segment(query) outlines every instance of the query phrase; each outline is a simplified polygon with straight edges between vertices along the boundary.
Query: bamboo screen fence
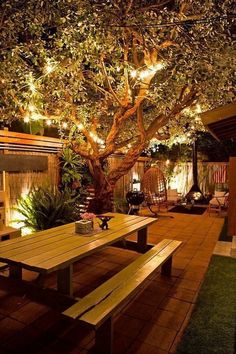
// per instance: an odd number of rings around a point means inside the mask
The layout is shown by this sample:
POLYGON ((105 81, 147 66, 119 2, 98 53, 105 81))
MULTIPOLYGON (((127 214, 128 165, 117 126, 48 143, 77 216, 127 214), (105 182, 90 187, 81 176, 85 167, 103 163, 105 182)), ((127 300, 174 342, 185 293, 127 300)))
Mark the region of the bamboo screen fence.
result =
POLYGON ((40 172, 33 171, 13 172, 5 173, 5 183, 6 205, 6 221, 14 219, 14 212, 13 208, 19 198, 23 195, 27 195, 29 191, 32 187, 42 186, 44 185, 57 186, 59 179, 59 173, 58 158, 56 154, 48 154, 37 152, 31 152, 5 151, 5 154, 12 154, 38 156, 47 156, 48 162, 48 169, 44 171, 40 172))

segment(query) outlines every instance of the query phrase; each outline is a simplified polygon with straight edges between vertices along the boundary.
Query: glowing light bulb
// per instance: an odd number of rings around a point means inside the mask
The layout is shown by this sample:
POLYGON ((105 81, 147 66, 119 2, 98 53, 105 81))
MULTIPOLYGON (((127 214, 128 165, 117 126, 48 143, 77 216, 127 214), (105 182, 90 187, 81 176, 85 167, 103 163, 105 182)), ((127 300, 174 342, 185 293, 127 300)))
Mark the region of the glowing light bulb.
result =
POLYGON ((53 122, 49 119, 48 120, 47 118, 46 123, 49 127, 52 123, 53 122))
POLYGON ((141 71, 139 75, 140 79, 144 79, 148 77, 150 75, 150 71, 146 69, 146 70, 141 71))
POLYGON ((151 66, 150 69, 150 70, 154 71, 158 71, 163 69, 166 65, 167 64, 162 61, 161 61, 157 63, 156 64, 151 66))
POLYGON ((31 102, 28 107, 28 109, 30 112, 34 112, 36 108, 35 107, 31 102))
POLYGON ((29 123, 30 121, 30 119, 28 115, 26 115, 23 120, 24 120, 25 123, 29 123))
POLYGON ((103 139, 99 138, 99 144, 103 145, 104 147, 105 141, 103 139))
POLYGON ((32 112, 31 115, 31 119, 34 120, 38 120, 42 118, 42 115, 35 112, 32 112))
POLYGON ((132 70, 130 73, 130 76, 133 78, 137 77, 137 71, 136 70, 132 70))
POLYGON ((33 94, 36 93, 37 89, 36 91, 36 87, 34 83, 32 81, 31 83, 30 81, 29 86, 30 89, 33 94))
POLYGON ((68 126, 68 123, 67 122, 63 122, 62 125, 62 126, 65 130, 68 126))
POLYGON ((165 163, 167 165, 169 165, 170 164, 170 160, 168 158, 165 163))
POLYGON ((52 71, 53 73, 54 67, 49 63, 48 63, 45 68, 45 70, 46 74, 50 74, 52 71))
POLYGON ((197 112, 195 113, 201 113, 202 111, 200 104, 197 104, 196 107, 195 111, 197 112))
POLYGON ((83 124, 81 123, 80 122, 77 126, 77 127, 79 130, 83 130, 84 128, 83 124))
POLYGON ((49 59, 46 59, 46 64, 44 68, 44 70, 45 74, 49 74, 53 72, 55 70, 57 63, 51 59, 47 58, 49 59))

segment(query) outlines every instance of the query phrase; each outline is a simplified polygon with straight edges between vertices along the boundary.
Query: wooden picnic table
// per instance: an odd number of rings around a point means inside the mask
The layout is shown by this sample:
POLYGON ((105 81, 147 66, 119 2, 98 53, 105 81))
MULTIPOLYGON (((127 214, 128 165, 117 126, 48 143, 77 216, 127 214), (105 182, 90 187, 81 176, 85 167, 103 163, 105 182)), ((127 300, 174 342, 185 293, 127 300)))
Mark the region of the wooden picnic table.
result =
POLYGON ((57 288, 59 292, 73 296, 72 278, 73 270, 73 263, 100 250, 105 247, 113 244, 124 239, 133 233, 137 233, 137 251, 142 253, 146 251, 147 247, 147 227, 158 219, 147 217, 143 217, 135 215, 129 215, 114 213, 109 213, 105 215, 115 216, 109 221, 109 230, 96 229, 91 236, 75 234, 75 224, 73 223, 34 233, 34 234, 0 243, 0 261, 8 264, 10 268, 10 277, 22 279, 22 268, 37 272, 41 274, 46 274, 57 271, 57 288))

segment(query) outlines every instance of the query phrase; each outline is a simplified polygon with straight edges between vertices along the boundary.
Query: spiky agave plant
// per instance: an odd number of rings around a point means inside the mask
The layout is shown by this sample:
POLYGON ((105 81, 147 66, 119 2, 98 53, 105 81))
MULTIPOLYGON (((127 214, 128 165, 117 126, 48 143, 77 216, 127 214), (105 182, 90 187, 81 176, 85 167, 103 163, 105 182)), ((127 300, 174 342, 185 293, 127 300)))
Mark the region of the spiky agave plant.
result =
POLYGON ((71 198, 70 194, 66 191, 61 192, 57 189, 50 187, 41 187, 35 188, 34 186, 26 197, 21 197, 18 201, 17 205, 14 209, 21 215, 21 220, 14 220, 17 222, 23 222, 25 227, 29 228, 33 231, 45 230, 50 228, 68 223, 73 221, 76 217, 74 214, 74 204, 75 200, 71 198))

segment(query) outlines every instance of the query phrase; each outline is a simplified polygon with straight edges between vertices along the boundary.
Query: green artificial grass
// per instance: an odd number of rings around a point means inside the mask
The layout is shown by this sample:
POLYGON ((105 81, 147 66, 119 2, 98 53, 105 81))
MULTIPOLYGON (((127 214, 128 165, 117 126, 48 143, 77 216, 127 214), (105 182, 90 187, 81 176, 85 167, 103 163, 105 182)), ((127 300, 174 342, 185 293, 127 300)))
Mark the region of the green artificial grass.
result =
POLYGON ((194 309, 192 316, 181 341, 177 349, 176 354, 210 354, 214 353, 221 354, 236 354, 236 259, 219 256, 213 256, 194 309))
POLYGON ((219 242, 220 241, 232 242, 232 236, 228 236, 227 234, 228 224, 228 219, 226 216, 224 222, 219 238, 219 242))

